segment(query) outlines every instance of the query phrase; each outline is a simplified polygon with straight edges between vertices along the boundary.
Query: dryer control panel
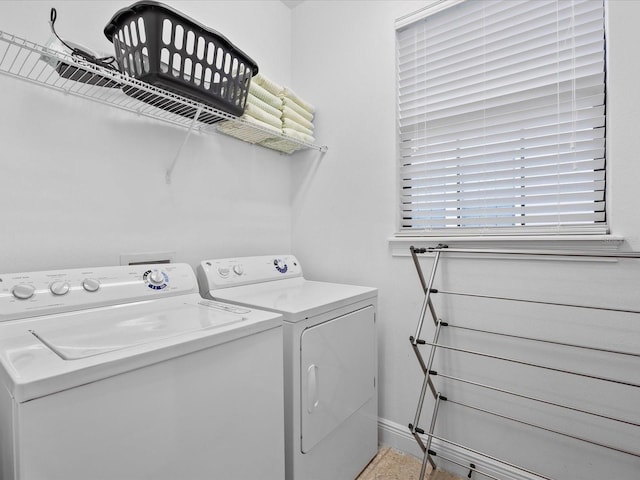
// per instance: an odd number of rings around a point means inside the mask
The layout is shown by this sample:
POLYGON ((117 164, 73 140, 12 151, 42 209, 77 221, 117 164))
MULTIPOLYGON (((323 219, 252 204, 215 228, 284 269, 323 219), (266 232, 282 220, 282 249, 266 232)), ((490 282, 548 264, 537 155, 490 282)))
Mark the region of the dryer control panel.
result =
POLYGON ((294 255, 272 255, 266 256, 240 257, 208 260, 202 261, 198 267, 198 278, 202 292, 208 292, 216 289, 279 280, 303 276, 301 266, 294 255))
POLYGON ((189 265, 176 263, 127 266, 117 266, 6 274, 0 274, 0 321, 22 318, 139 301, 156 298, 197 292, 197 283, 193 270, 189 265))

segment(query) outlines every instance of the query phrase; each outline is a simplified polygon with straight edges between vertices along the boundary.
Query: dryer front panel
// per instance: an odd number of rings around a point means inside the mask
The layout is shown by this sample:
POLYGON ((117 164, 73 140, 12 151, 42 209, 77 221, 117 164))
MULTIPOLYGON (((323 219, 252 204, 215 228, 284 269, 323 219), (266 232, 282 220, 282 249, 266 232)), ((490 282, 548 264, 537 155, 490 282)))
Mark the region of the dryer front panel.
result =
POLYGON ((374 317, 374 308, 369 306, 304 330, 301 337, 301 392, 301 451, 307 453, 376 394, 375 384, 376 370, 376 341, 374 317))

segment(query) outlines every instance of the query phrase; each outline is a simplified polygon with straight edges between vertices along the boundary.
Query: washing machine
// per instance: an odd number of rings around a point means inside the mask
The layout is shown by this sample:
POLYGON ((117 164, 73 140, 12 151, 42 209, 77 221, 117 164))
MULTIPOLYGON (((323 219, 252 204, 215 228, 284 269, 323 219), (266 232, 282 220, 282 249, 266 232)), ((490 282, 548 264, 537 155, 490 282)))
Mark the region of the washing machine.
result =
POLYGON ((58 270, 0 275, 0 477, 4 480, 139 480, 283 479, 284 473, 282 319, 279 314, 202 299, 193 269, 185 263, 58 270))
POLYGON ((297 259, 291 255, 282 255, 204 260, 200 263, 197 270, 201 293, 205 297, 249 308, 258 308, 282 314, 284 321, 285 475, 286 480, 353 480, 377 452, 377 353, 376 326, 377 290, 373 288, 307 280, 297 259))

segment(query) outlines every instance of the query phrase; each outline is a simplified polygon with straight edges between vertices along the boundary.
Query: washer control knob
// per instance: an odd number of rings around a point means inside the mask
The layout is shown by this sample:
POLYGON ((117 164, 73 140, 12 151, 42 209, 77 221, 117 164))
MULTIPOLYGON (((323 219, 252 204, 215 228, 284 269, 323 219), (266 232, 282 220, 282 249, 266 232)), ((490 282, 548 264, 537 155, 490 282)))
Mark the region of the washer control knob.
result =
POLYGON ((150 283, 157 285, 160 285, 165 283, 165 278, 162 272, 160 271, 155 270, 150 273, 149 278, 150 283))
POLYGON ((226 266, 219 266, 217 269, 218 272, 220 276, 224 278, 228 277, 228 276, 230 272, 229 268, 226 266))
POLYGON ((281 259, 275 259, 273 263, 275 267, 278 272, 283 274, 287 272, 288 271, 288 267, 286 263, 281 259))
POLYGON ((82 283, 83 289, 89 292, 95 292, 99 289, 101 285, 99 280, 92 278, 85 278, 82 283))
POLYGON ((60 296, 64 295, 68 293, 70 289, 70 286, 68 282, 62 280, 58 280, 51 283, 50 287, 49 287, 52 294, 60 296))
POLYGON ((243 274, 244 272, 243 266, 238 264, 237 264, 233 266, 233 271, 235 274, 239 276, 243 274))
POLYGON ((33 285, 25 284, 18 284, 13 287, 12 292, 15 298, 22 299, 22 300, 31 298, 35 292, 35 288, 33 285))

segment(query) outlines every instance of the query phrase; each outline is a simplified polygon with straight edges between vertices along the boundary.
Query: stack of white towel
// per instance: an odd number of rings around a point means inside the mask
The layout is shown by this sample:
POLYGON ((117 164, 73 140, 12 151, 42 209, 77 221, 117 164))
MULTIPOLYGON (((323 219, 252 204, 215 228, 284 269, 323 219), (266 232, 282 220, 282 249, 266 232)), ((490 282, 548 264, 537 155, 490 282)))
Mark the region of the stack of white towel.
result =
POLYGON ((315 111, 315 107, 299 97, 289 88, 285 87, 280 95, 282 99, 282 112, 283 130, 286 135, 293 137, 308 143, 315 143, 314 132, 314 125, 312 122, 315 111))
POLYGON ((248 123, 261 127, 261 130, 252 128, 247 128, 241 123, 230 121, 219 122, 217 126, 218 130, 235 137, 251 143, 260 143, 282 133, 281 106, 281 100, 278 96, 273 94, 266 90, 254 81, 251 81, 244 112, 241 118, 248 123))
POLYGON ((291 153, 304 147, 298 143, 292 142, 289 138, 308 143, 315 142, 313 121, 315 109, 312 105, 300 98, 289 88, 281 86, 259 73, 252 78, 250 86, 244 114, 242 118, 248 122, 260 126, 262 130, 246 128, 241 124, 230 122, 220 122, 218 129, 235 137, 287 153, 291 153), (270 132, 278 134, 273 136, 270 132))

